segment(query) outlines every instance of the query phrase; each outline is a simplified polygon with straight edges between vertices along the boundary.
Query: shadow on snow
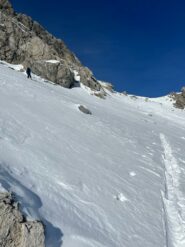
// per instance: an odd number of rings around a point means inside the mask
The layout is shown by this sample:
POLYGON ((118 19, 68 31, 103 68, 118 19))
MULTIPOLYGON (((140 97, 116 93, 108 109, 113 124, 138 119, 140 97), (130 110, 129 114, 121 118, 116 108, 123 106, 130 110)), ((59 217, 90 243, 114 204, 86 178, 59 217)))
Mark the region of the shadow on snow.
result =
POLYGON ((28 217, 31 216, 32 218, 41 220, 45 226, 46 230, 45 229, 46 237, 46 246, 49 247, 61 247, 63 234, 60 229, 52 225, 52 223, 48 221, 40 215, 39 210, 42 206, 43 205, 41 200, 40 197, 33 192, 29 189, 27 188, 11 175, 11 171, 10 171, 2 164, 0 164, 0 182, 3 187, 4 188, 8 191, 12 192, 15 194, 17 201, 19 201, 20 202, 22 211, 24 215, 28 217))

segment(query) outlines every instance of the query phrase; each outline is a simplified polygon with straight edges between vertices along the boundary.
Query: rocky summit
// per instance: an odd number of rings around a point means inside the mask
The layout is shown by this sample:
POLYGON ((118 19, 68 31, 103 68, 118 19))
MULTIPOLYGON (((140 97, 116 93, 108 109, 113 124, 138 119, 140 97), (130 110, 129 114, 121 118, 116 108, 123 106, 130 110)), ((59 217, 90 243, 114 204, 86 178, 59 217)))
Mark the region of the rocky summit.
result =
POLYGON ((29 66, 35 74, 60 85, 67 88, 71 87, 76 83, 81 83, 96 91, 100 91, 101 87, 100 83, 95 78, 90 70, 82 65, 78 59, 66 46, 62 40, 56 38, 42 27, 38 22, 34 21, 26 15, 17 13, 13 10, 11 3, 7 0, 0 0, 0 59, 14 64, 23 64, 25 68, 29 66))

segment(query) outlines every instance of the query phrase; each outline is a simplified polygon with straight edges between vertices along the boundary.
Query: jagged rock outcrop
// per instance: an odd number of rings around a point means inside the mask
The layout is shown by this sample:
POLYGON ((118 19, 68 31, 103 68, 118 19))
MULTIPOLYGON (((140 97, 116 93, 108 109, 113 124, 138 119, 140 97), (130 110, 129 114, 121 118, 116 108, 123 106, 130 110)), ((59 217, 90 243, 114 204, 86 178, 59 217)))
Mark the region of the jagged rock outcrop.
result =
POLYGON ((44 228, 41 222, 34 221, 32 222, 28 222, 19 210, 19 205, 13 199, 11 194, 9 193, 0 193, 0 246, 3 247, 44 247, 45 245, 44 228))
POLYGON ((69 88, 74 85, 75 80, 74 71, 77 71, 80 77, 80 82, 94 90, 101 91, 101 84, 94 78, 92 72, 87 68, 83 66, 77 58, 66 46, 63 41, 56 38, 45 30, 40 24, 23 14, 15 13, 9 1, 7 0, 1 0, 0 3, 0 59, 15 64, 22 64, 26 67, 29 66, 35 74, 39 75, 48 80, 50 80, 65 87, 69 88))
POLYGON ((8 0, 1 0, 0 5, 0 11, 2 11, 7 14, 9 15, 13 15, 14 14, 14 10, 13 10, 12 6, 8 0))
POLYGON ((110 91, 110 92, 114 92, 114 88, 113 84, 112 84, 108 82, 103 81, 99 81, 99 82, 104 89, 110 91))
POLYGON ((174 106, 180 109, 185 109, 185 88, 184 86, 181 90, 181 93, 172 93, 171 97, 172 95, 172 97, 175 101, 174 106))

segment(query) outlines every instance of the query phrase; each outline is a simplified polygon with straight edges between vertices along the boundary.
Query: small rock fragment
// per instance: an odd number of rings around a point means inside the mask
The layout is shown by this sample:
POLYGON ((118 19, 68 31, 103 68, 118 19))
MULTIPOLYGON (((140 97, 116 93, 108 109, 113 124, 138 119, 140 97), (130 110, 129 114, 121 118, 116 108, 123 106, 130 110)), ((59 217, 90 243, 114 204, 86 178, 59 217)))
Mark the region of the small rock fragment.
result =
POLYGON ((81 105, 78 107, 80 111, 86 114, 92 115, 91 111, 82 105, 81 105))

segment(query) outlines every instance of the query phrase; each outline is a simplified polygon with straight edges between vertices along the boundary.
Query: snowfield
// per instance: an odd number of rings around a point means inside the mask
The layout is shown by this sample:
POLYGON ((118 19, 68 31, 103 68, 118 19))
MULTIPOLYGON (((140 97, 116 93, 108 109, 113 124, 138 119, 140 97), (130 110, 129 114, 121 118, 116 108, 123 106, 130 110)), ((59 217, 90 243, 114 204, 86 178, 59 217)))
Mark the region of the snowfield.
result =
POLYGON ((157 99, 148 99, 115 93, 110 93, 105 100, 101 99, 90 94, 88 89, 78 87, 70 90, 45 82, 37 77, 33 80, 27 79, 25 74, 17 71, 21 66, 14 67, 4 63, 0 65, 0 190, 9 190, 14 192, 21 204, 22 209, 29 219, 38 219, 43 221, 46 226, 46 247, 179 247, 185 247, 185 111, 175 109, 168 96, 157 99), (86 115, 79 111, 78 105, 83 105, 91 111, 93 115, 86 115))

